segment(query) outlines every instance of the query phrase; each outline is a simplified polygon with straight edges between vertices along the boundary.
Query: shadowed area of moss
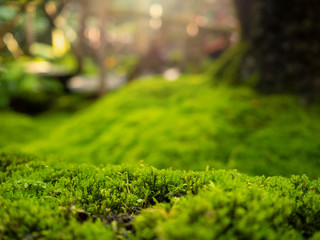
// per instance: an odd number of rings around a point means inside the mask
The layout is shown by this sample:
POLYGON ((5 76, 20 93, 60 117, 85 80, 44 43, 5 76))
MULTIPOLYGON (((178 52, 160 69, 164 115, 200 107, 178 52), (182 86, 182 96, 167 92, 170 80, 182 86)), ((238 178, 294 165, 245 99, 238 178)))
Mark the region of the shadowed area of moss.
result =
POLYGON ((175 170, 159 170, 152 167, 140 166, 112 166, 100 168, 89 165, 74 165, 55 159, 43 159, 23 154, 1 153, 0 192, 0 239, 7 239, 112 239, 128 237, 135 239, 185 239, 191 237, 195 239, 210 239, 214 238, 231 239, 247 238, 254 239, 301 239, 319 236, 320 188, 319 180, 309 180, 307 176, 277 177, 251 177, 234 171, 212 170, 198 172, 175 170))
POLYGON ((293 174, 306 174, 310 177, 314 178, 318 177, 320 152, 320 138, 319 111, 299 106, 297 97, 278 95, 260 96, 248 88, 242 87, 234 88, 227 86, 214 86, 202 76, 184 76, 176 82, 169 82, 157 77, 133 83, 119 91, 110 94, 87 109, 76 114, 68 119, 62 124, 51 129, 48 134, 37 137, 37 140, 15 147, 36 154, 52 154, 64 157, 69 161, 78 163, 89 162, 95 164, 145 163, 161 168, 204 170, 207 165, 216 168, 237 169, 242 172, 254 175, 278 175, 289 176, 293 174))

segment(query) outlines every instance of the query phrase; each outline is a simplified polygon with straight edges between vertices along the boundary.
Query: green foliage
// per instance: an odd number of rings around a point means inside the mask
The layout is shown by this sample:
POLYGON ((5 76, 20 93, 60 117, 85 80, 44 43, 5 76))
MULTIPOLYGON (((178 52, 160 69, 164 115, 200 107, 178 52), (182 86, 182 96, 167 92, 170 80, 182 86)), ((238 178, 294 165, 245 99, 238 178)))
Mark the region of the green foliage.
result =
POLYGON ((31 107, 32 108, 36 108, 40 105, 45 105, 49 104, 52 98, 60 95, 62 91, 62 87, 60 83, 56 81, 51 79, 41 78, 31 74, 25 73, 24 66, 25 60, 21 60, 5 64, 7 67, 5 72, 1 73, 0 84, 1 87, 0 92, 0 109, 7 108, 14 103, 12 101, 18 100, 31 107))
POLYGON ((5 7, 6 6, 1 6, 0 9, 0 18, 1 22, 5 22, 13 18, 16 13, 16 11, 11 8, 5 7))
POLYGON ((257 175, 278 175, 289 176, 293 174, 306 174, 310 177, 314 178, 318 177, 319 167, 319 161, 320 131, 318 110, 314 112, 299 106, 297 99, 291 96, 276 95, 260 96, 248 88, 233 88, 225 86, 213 86, 201 76, 185 76, 176 82, 168 82, 160 78, 136 82, 106 97, 87 109, 72 116, 46 136, 16 148, 36 154, 56 154, 74 162, 89 162, 95 164, 145 163, 160 168, 203 170, 207 167, 237 169, 242 172, 257 175))
POLYGON ((320 180, 311 181, 305 176, 294 176, 290 178, 276 177, 250 177, 235 171, 215 170, 196 172, 190 171, 158 170, 152 167, 138 166, 112 166, 99 168, 88 165, 73 165, 57 159, 41 159, 23 154, 1 153, 0 158, 1 165, 0 178, 0 239, 112 239, 128 237, 135 239, 256 239, 299 239, 308 238, 320 232, 320 180))

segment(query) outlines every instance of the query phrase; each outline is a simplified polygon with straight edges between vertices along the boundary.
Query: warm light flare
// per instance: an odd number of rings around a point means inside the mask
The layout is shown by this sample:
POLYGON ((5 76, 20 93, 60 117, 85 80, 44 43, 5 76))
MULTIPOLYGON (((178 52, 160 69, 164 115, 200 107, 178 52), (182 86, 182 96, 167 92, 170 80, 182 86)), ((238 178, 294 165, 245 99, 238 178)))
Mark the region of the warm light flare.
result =
POLYGON ((48 15, 52 16, 56 13, 57 9, 56 5, 52 2, 51 1, 49 2, 45 5, 45 11, 46 11, 48 15))
POLYGON ((65 36, 63 32, 59 29, 56 29, 52 31, 52 44, 53 52, 56 57, 61 57, 70 49, 70 45, 65 36))
POLYGON ((164 78, 168 81, 175 81, 180 77, 181 73, 179 69, 177 68, 170 68, 166 70, 163 74, 164 78))
POLYGON ((36 74, 50 72, 48 71, 52 70, 51 66, 49 62, 30 62, 26 64, 25 68, 26 72, 36 74))
POLYGON ((99 48, 101 44, 101 33, 99 28, 97 27, 88 27, 85 31, 85 35, 88 40, 89 40, 90 44, 91 47, 95 49, 99 48))
POLYGON ((188 24, 186 30, 188 35, 190 35, 192 37, 197 36, 199 32, 199 29, 197 25, 193 23, 189 23, 191 24, 188 24))
POLYGON ((153 18, 161 18, 163 14, 163 9, 162 5, 161 5, 157 3, 156 4, 152 4, 150 8, 150 16, 153 18))
POLYGON ((6 33, 3 38, 3 42, 4 42, 8 49, 15 58, 16 58, 22 55, 23 53, 18 43, 14 37, 11 33, 6 33))

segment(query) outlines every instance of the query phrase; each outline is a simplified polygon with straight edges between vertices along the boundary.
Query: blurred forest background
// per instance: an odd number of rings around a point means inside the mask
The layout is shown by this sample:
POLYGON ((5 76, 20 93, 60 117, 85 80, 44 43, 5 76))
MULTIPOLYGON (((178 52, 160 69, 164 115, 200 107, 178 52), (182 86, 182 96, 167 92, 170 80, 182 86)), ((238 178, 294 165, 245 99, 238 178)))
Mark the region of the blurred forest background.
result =
POLYGON ((176 1, 163 1, 159 3, 147 0, 131 1, 73 1, 5 1, 0 7, 1 31, 1 42, 2 82, 1 107, 9 106, 16 110, 31 113, 37 113, 45 109, 57 94, 68 93, 78 93, 95 94, 100 96, 121 86, 143 75, 158 74, 163 74, 170 80, 174 80, 183 72, 203 72, 208 57, 216 58, 228 47, 238 39, 236 30, 238 26, 233 6, 231 1, 203 1, 199 2, 189 1, 182 4, 176 1), (8 65, 5 70, 3 64, 8 65), (24 76, 12 76, 20 74, 24 76))
POLYGON ((53 154, 64 157, 74 162, 91 162, 95 164, 146 163, 162 168, 169 167, 202 170, 209 166, 220 168, 235 168, 250 174, 285 175, 306 173, 312 177, 316 177, 320 168, 320 127, 319 123, 320 57, 320 11, 317 0, 311 0, 306 3, 296 0, 289 6, 286 2, 254 0, 228 0, 172 1, 138 0, 134 1, 116 0, 0 0, 0 125, 1 129, 0 148, 6 151, 23 151, 38 154, 53 154))

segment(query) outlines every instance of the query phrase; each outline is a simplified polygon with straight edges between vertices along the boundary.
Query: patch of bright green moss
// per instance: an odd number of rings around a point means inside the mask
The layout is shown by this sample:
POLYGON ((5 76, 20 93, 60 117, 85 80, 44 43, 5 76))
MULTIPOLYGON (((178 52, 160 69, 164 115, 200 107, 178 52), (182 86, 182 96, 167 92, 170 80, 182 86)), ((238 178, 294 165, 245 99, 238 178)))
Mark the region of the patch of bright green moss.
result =
POLYGON ((320 226, 320 180, 309 180, 307 176, 277 177, 253 177, 233 171, 217 170, 210 170, 198 172, 175 170, 159 170, 152 167, 138 166, 111 166, 100 168, 89 165, 74 165, 55 159, 43 159, 21 154, 0 153, 1 166, 0 179, 0 239, 7 239, 113 239, 120 238, 143 239, 255 239, 302 239, 319 236, 320 226))
POLYGON ((19 143, 25 144, 39 137, 39 133, 33 120, 31 117, 21 114, 9 112, 0 112, 0 127, 1 131, 0 138, 0 148, 6 146, 19 143))
POLYGON ((143 81, 137 81, 116 92, 111 93, 87 109, 76 114, 68 119, 65 123, 52 128, 45 138, 41 137, 36 141, 18 147, 18 149, 37 154, 53 154, 64 157, 72 162, 82 163, 89 162, 97 165, 101 164, 144 163, 160 168, 203 170, 208 166, 218 168, 237 169, 242 172, 254 175, 278 175, 289 176, 293 174, 306 174, 310 177, 317 178, 320 167, 319 163, 320 155, 320 137, 319 112, 313 112, 300 106, 296 97, 279 95, 260 96, 250 89, 243 87, 214 86, 201 76, 184 76, 177 81, 171 83, 160 78, 154 78, 143 81))

